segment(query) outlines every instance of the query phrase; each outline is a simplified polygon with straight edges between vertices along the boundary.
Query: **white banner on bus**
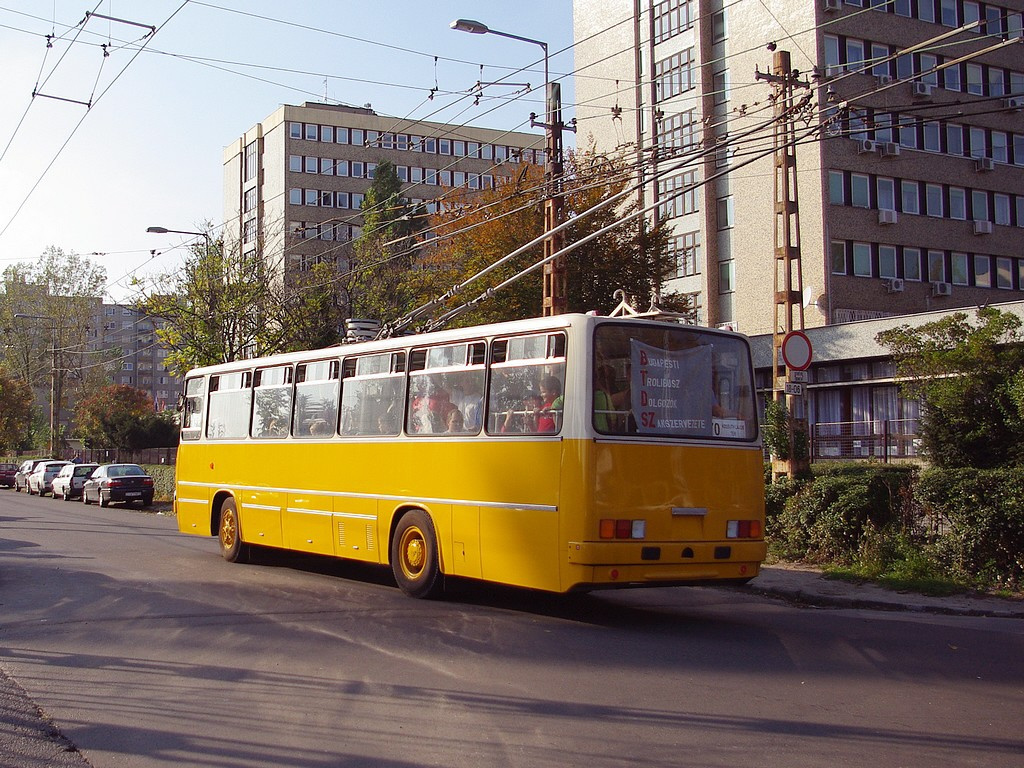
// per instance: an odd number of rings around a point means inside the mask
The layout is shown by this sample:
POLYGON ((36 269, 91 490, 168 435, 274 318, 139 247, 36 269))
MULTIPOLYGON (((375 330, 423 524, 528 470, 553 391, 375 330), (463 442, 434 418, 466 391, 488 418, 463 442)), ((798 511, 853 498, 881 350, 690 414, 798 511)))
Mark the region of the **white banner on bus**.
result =
POLYGON ((631 383, 631 403, 639 433, 683 434, 706 436, 712 435, 712 407, 714 399, 712 377, 712 347, 706 345, 683 350, 672 351, 650 346, 634 339, 631 343, 632 378, 631 383))

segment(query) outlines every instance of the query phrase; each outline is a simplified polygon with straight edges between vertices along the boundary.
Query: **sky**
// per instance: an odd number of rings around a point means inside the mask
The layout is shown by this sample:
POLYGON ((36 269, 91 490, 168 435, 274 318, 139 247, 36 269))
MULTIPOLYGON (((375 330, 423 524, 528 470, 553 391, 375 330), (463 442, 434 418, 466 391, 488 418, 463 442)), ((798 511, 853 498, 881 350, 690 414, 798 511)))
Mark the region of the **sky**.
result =
POLYGON ((471 18, 498 30, 548 43, 551 77, 562 81, 564 120, 572 119, 572 0, 497 0, 357 2, 350 0, 209 0, 0 0, 0 271, 17 262, 35 262, 49 246, 84 255, 107 270, 107 300, 128 301, 131 281, 176 270, 190 236, 146 233, 147 226, 196 231, 223 221, 223 149, 280 105, 312 101, 368 105, 381 115, 529 131, 529 112, 544 113, 542 47, 493 35, 475 35, 449 29, 454 18, 471 18), (503 79, 514 84, 487 86, 478 102, 472 95, 476 83, 503 79))

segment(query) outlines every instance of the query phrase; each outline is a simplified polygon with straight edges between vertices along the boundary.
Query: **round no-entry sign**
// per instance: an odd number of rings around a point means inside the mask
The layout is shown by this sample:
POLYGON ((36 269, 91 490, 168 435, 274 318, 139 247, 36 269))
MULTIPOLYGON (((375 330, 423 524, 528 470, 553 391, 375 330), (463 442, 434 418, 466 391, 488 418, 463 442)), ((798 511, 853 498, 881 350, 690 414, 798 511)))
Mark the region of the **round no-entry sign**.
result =
POLYGON ((812 359, 812 345, 806 334, 801 331, 792 331, 784 337, 781 348, 783 360, 787 368, 800 371, 805 370, 809 367, 812 359))

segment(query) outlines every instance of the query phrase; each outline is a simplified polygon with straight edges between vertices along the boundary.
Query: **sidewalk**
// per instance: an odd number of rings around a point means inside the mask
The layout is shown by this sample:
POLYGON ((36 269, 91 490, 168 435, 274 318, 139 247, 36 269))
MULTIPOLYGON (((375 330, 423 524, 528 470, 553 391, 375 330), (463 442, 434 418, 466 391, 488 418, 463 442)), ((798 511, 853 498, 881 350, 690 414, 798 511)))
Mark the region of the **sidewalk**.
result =
POLYGON ((795 603, 823 607, 919 612, 966 616, 984 616, 1002 618, 1024 618, 1024 601, 972 595, 959 595, 940 597, 893 591, 870 583, 859 583, 827 578, 819 570, 794 564, 777 564, 763 567, 759 576, 749 583, 748 588, 760 594, 785 599, 795 603))

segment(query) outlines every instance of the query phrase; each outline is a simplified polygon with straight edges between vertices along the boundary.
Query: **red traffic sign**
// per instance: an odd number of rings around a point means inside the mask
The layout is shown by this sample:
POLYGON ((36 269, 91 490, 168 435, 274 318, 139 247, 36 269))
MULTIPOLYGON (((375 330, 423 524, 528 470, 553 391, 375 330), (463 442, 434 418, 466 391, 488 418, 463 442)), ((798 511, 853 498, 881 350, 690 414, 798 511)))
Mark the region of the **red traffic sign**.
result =
POLYGON ((810 366, 812 359, 812 345, 806 334, 801 331, 792 331, 784 337, 781 348, 783 360, 788 369, 800 371, 805 370, 810 366))

